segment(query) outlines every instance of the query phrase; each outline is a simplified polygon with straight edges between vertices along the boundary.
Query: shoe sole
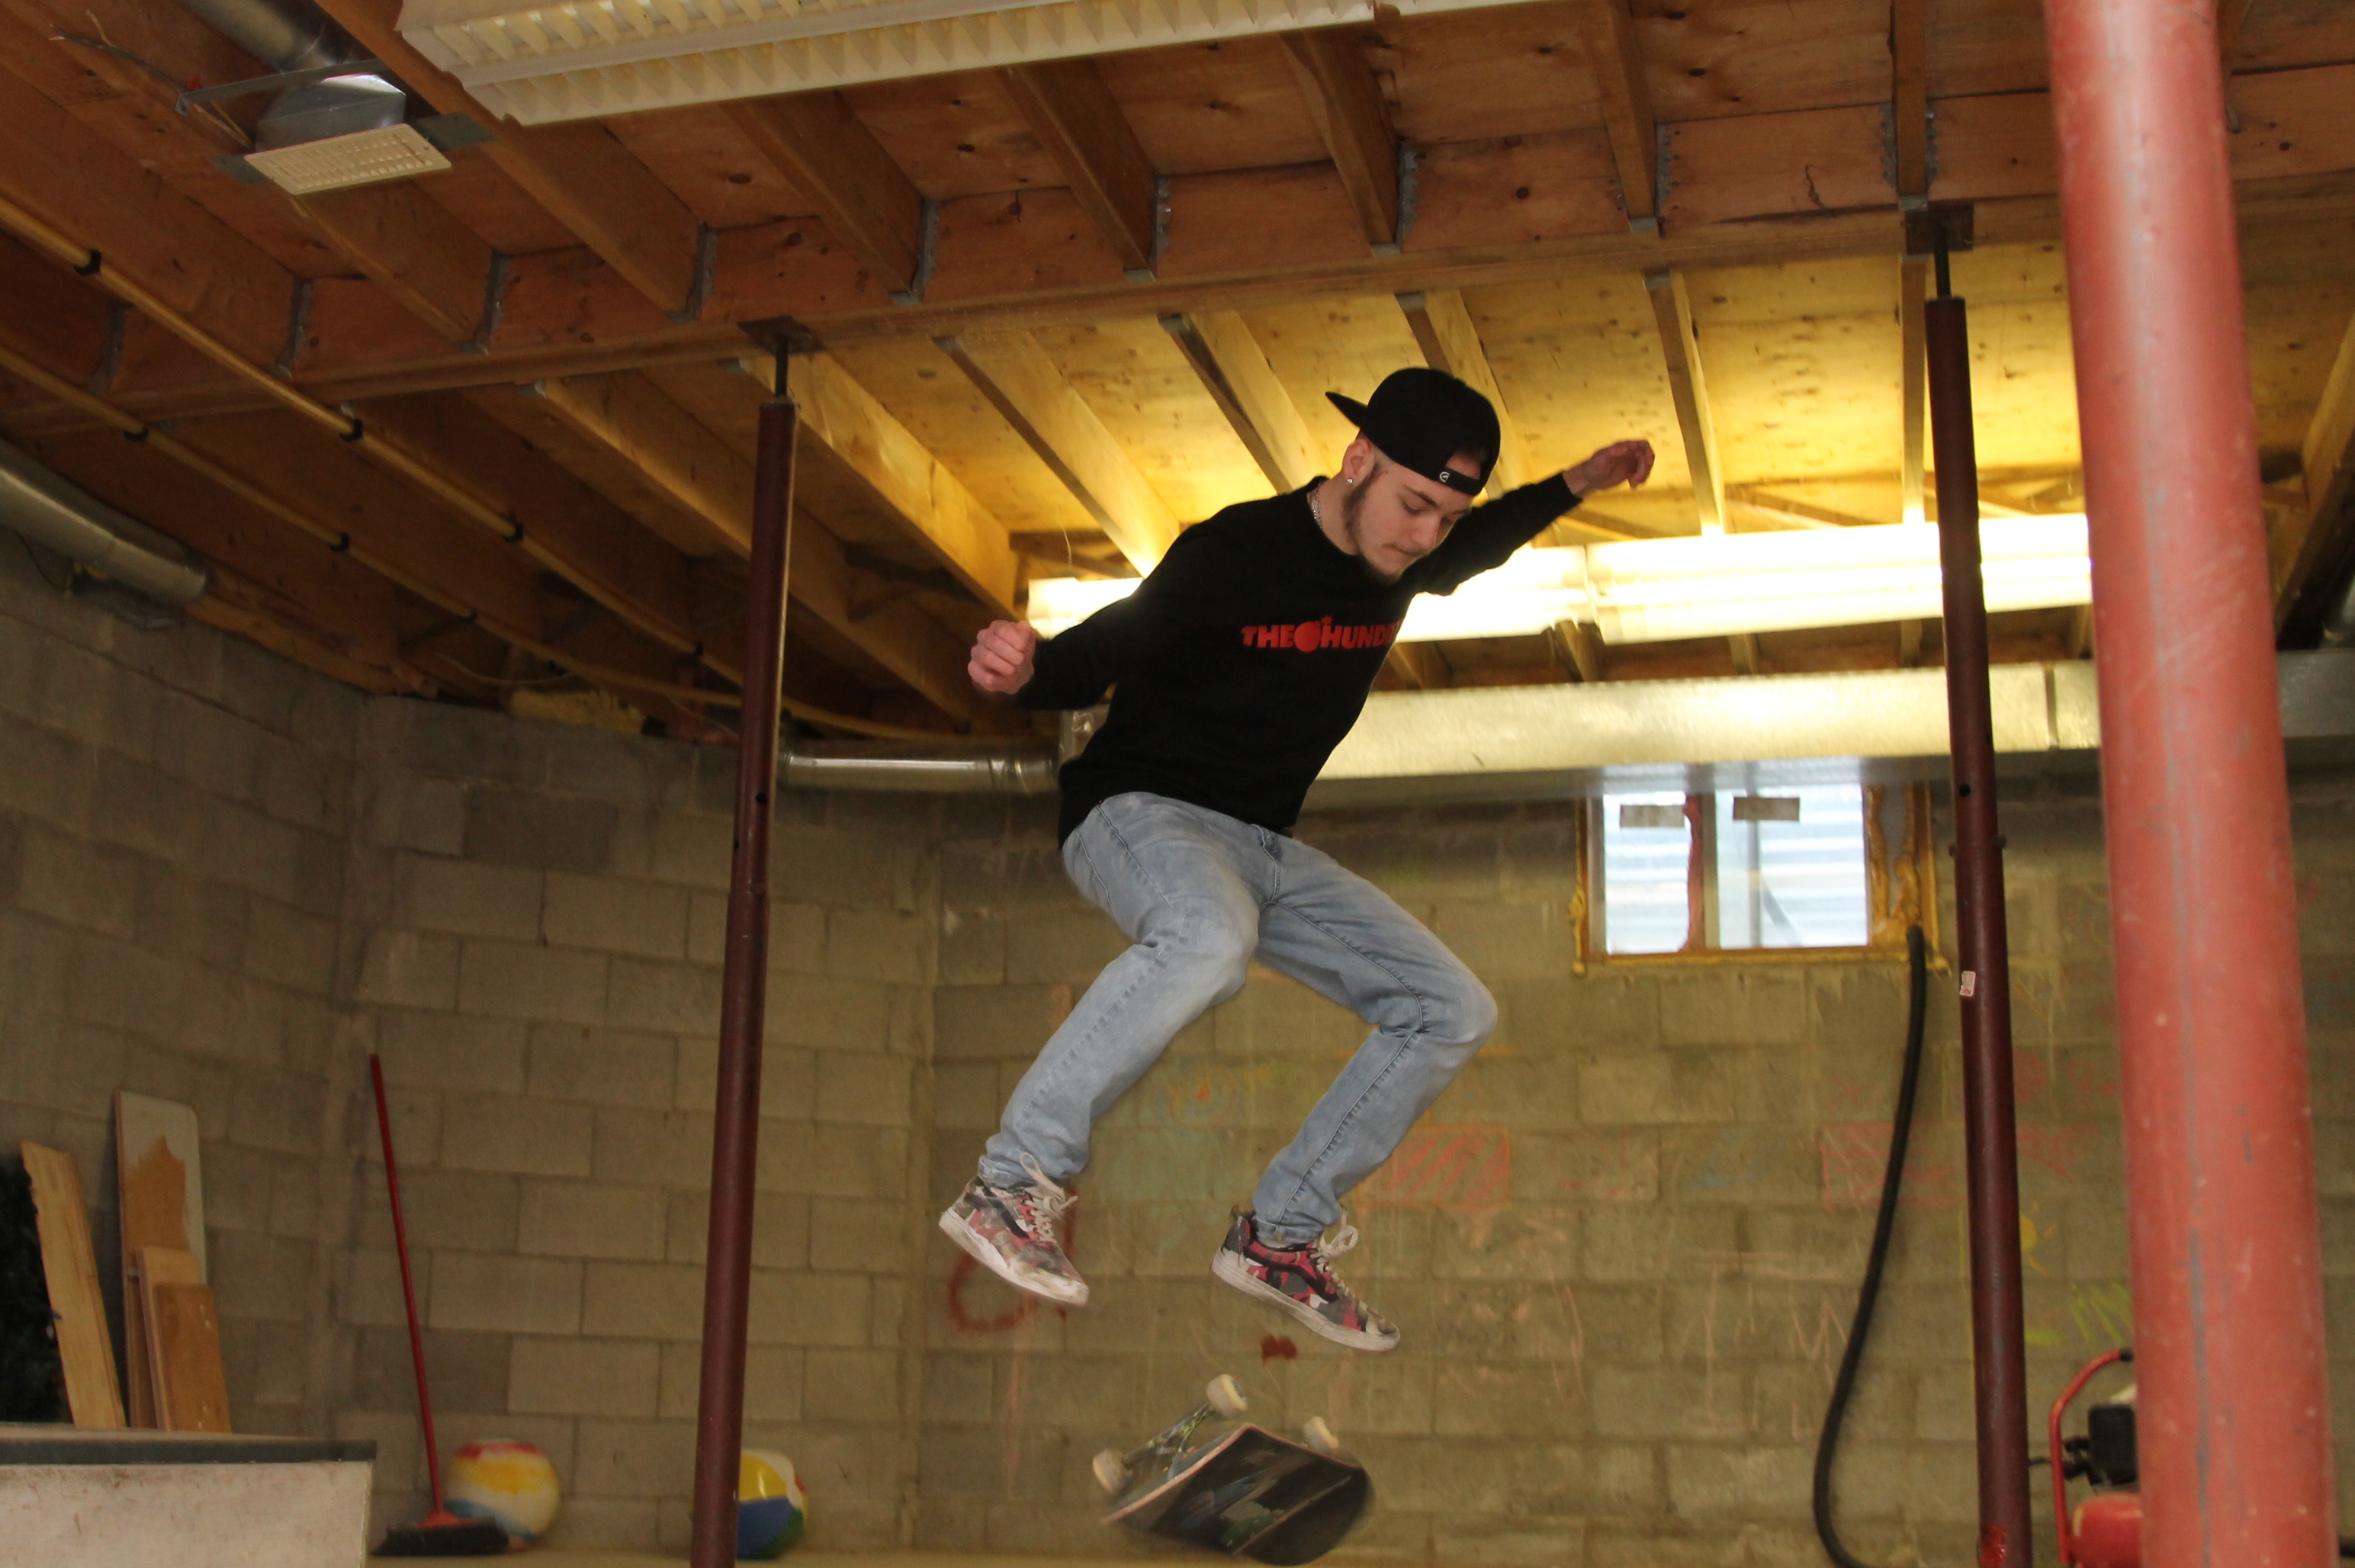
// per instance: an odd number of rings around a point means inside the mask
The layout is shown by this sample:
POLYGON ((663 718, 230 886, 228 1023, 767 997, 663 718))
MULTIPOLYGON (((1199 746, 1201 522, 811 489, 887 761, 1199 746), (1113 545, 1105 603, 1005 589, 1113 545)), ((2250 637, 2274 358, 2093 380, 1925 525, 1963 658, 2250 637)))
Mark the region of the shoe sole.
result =
POLYGON ((1061 1291, 1019 1277, 992 1245, 975 1232, 952 1209, 940 1216, 939 1228, 965 1253, 1009 1285, 1060 1306, 1086 1306, 1090 1290, 1084 1282, 1053 1282, 1061 1291))
POLYGON ((1376 1353, 1392 1350, 1399 1341, 1395 1336, 1385 1338, 1337 1326, 1308 1307, 1253 1276, 1240 1255, 1222 1247, 1214 1256, 1211 1270, 1214 1276, 1247 1295, 1281 1308, 1316 1335, 1351 1349, 1376 1353))

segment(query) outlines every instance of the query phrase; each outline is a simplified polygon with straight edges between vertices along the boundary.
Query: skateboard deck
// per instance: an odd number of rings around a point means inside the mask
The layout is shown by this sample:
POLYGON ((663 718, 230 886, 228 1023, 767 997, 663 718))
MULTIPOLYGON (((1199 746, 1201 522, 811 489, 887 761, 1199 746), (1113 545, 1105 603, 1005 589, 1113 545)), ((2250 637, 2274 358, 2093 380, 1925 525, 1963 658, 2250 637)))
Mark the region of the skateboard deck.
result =
POLYGON ((1209 1389, 1209 1403, 1126 1456, 1110 1449, 1096 1457, 1098 1480, 1117 1495, 1103 1521, 1150 1535, 1273 1565, 1304 1564, 1325 1555, 1346 1537, 1371 1501, 1371 1481, 1363 1467, 1341 1453, 1328 1427, 1313 1419, 1305 1429, 1306 1444, 1242 1422, 1197 1444, 1193 1435, 1206 1423, 1220 1415, 1239 1415, 1246 1404, 1232 1378, 1220 1378, 1209 1389))

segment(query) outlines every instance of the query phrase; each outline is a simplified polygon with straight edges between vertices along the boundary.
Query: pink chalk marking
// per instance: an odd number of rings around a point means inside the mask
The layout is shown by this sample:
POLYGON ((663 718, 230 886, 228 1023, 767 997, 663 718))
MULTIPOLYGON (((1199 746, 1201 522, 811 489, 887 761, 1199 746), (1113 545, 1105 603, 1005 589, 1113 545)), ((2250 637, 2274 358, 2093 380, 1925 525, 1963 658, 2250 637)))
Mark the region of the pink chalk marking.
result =
POLYGON ((1511 1192, 1511 1149, 1508 1130, 1493 1126, 1435 1126, 1412 1130, 1390 1160, 1360 1190, 1359 1201, 1369 1206, 1423 1207, 1469 1209, 1503 1205, 1511 1192))

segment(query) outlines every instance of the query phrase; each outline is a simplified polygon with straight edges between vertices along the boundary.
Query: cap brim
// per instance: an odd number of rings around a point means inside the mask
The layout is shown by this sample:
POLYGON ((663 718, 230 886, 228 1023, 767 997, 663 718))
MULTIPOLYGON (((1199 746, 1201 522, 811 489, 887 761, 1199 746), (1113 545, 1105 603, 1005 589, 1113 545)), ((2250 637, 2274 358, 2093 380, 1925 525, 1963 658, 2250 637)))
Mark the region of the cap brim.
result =
POLYGON ((1369 416, 1367 404, 1329 390, 1326 395, 1330 402, 1355 425, 1362 429, 1369 416))

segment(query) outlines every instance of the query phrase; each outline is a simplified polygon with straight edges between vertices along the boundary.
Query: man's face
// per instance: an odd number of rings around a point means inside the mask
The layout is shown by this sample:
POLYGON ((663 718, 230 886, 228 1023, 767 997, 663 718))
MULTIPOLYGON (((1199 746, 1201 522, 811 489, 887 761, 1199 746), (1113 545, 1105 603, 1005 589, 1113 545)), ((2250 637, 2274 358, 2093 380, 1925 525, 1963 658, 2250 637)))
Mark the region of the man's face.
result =
MULTIPOLYGON (((1341 509, 1343 533, 1372 574, 1382 582, 1394 581, 1415 561, 1433 549, 1473 503, 1473 496, 1447 487, 1387 460, 1361 437, 1344 458, 1343 478, 1356 478, 1345 492, 1341 509)), ((1470 475, 1478 473, 1481 460, 1467 452, 1451 460, 1450 465, 1470 475)))

